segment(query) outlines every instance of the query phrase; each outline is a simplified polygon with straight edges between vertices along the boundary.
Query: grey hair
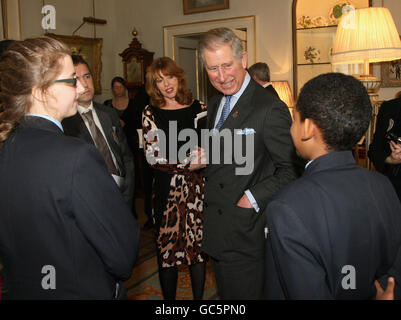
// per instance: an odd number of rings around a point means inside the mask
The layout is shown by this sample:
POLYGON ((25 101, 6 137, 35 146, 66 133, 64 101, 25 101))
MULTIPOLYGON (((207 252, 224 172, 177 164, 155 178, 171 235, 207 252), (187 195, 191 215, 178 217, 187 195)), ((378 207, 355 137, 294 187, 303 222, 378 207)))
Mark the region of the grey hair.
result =
POLYGON ((259 62, 254 64, 247 70, 252 78, 254 75, 261 81, 266 82, 270 82, 270 70, 267 64, 262 62, 259 62))
POLYGON ((238 60, 242 59, 244 51, 241 40, 238 37, 231 29, 227 28, 216 28, 210 30, 202 36, 200 40, 199 45, 201 57, 203 64, 205 64, 203 53, 205 49, 212 50, 222 45, 230 45, 232 49, 233 54, 238 60))

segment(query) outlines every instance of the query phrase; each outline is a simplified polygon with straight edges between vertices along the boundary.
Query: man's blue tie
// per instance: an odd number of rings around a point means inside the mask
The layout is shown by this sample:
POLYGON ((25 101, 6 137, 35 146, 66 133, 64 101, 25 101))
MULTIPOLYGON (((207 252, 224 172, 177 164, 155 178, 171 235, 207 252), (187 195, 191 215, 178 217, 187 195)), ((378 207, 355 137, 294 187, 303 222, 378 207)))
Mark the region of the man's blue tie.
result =
POLYGON ((226 97, 225 95, 226 100, 224 105, 223 108, 220 118, 215 128, 218 130, 220 130, 221 127, 228 116, 230 112, 230 101, 232 96, 231 95, 227 95, 226 97))

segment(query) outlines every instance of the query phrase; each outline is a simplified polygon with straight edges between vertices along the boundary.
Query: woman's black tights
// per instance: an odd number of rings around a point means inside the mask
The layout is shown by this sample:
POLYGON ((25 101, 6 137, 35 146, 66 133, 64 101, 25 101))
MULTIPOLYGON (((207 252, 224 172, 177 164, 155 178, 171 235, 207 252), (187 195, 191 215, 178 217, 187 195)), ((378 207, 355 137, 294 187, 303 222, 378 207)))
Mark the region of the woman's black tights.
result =
MULTIPOLYGON (((175 300, 176 296, 176 292, 178 276, 178 269, 175 265, 175 267, 163 268, 159 267, 159 277, 163 294, 164 300, 175 300)), ((205 281, 205 262, 199 263, 189 266, 192 286, 193 296, 194 300, 200 300, 203 298, 203 294, 205 281)))

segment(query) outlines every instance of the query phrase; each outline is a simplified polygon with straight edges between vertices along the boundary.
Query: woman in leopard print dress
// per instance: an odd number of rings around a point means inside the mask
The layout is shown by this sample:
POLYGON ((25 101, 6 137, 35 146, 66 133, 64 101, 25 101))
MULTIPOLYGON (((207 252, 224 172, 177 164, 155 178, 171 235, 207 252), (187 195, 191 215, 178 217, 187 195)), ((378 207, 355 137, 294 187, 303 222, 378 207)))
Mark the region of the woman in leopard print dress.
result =
MULTIPOLYGON (((154 61, 147 73, 146 89, 150 97, 150 104, 145 109, 142 117, 145 145, 145 154, 150 165, 155 169, 154 202, 154 221, 156 229, 159 267, 159 276, 164 298, 168 300, 175 299, 178 275, 177 266, 183 264, 189 265, 194 299, 202 299, 205 276, 205 255, 200 248, 203 235, 203 212, 204 175, 201 169, 205 165, 191 163, 191 159, 196 158, 200 163, 201 152, 190 154, 189 149, 184 159, 179 159, 178 150, 189 141, 178 141, 175 132, 179 134, 183 129, 194 129, 194 117, 204 109, 198 101, 193 99, 190 92, 185 89, 185 78, 184 71, 175 64, 170 58, 164 57, 154 61), (154 134, 159 130, 163 130, 166 140, 154 134), (174 133, 170 132, 169 127, 173 128, 174 133), (167 152, 162 152, 164 145, 167 152)), ((198 150, 197 143, 192 146, 192 150, 198 150)))

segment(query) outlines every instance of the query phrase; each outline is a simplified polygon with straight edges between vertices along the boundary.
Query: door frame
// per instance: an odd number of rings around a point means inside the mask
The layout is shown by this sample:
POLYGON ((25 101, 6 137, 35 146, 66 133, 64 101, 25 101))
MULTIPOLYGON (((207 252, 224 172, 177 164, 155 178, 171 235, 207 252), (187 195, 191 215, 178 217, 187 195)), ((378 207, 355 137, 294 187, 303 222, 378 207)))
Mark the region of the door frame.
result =
POLYGON ((195 34, 204 33, 211 29, 219 27, 225 27, 233 29, 247 29, 247 46, 246 50, 248 53, 248 65, 252 65, 257 61, 256 56, 256 18, 253 14, 252 16, 247 16, 212 20, 165 26, 163 28, 163 41, 164 55, 175 60, 175 54, 174 50, 175 46, 175 37, 180 36, 185 36, 195 34))

